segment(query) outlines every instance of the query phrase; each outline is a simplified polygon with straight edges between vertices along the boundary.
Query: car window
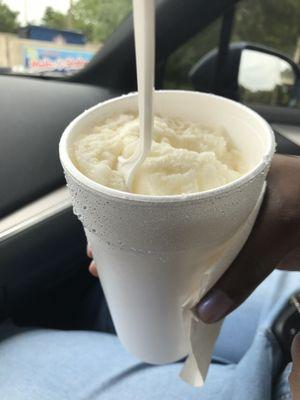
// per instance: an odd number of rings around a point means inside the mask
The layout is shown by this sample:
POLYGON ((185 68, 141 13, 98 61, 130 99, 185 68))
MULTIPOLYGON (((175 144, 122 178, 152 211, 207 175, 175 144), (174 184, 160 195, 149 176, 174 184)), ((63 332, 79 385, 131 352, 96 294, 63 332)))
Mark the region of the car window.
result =
POLYGON ((0 0, 0 72, 11 73, 41 74, 62 76, 71 74, 84 67, 112 33, 131 10, 131 0, 38 0, 23 0, 0 0))
POLYGON ((244 41, 258 43, 272 48, 287 55, 299 63, 300 27, 299 21, 300 19, 300 4, 299 0, 286 0, 282 1, 274 0, 242 0, 237 6, 235 21, 232 37, 232 41, 244 41))
MULTIPOLYGON (((232 42, 239 42, 243 41, 256 43, 270 47, 288 56, 297 63, 300 64, 300 13, 299 0, 286 0, 282 1, 274 0, 241 0, 236 7, 235 20, 232 33, 232 42)), ((188 77, 188 72, 199 59, 208 52, 218 46, 221 23, 221 18, 204 30, 191 39, 173 53, 168 59, 165 72, 164 87, 169 88, 174 88, 191 89, 192 87, 188 77)), ((282 96, 282 103, 286 101, 286 96, 282 96)))
POLYGON ((252 50, 244 50, 242 53, 238 79, 240 98, 243 102, 296 108, 300 108, 299 97, 299 87, 298 78, 292 65, 279 57, 277 53, 285 55, 296 64, 300 64, 300 5, 299 0, 287 0, 283 1, 271 0, 242 0, 237 7, 235 21, 232 37, 232 42, 241 41, 266 46, 274 50, 275 54, 268 54, 252 50))
POLYGON ((175 51, 168 59, 166 65, 164 79, 164 88, 171 89, 177 88, 180 89, 192 89, 192 86, 189 80, 188 75, 189 71, 198 60, 210 50, 218 46, 221 23, 221 18, 212 23, 205 30, 200 32, 175 51))

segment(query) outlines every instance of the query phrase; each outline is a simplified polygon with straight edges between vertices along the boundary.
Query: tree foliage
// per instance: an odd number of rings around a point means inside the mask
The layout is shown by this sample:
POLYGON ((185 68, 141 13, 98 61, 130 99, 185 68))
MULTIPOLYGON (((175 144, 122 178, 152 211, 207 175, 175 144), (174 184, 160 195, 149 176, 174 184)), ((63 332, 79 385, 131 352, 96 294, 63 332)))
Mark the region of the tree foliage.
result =
POLYGON ((56 28, 65 29, 69 28, 83 32, 87 37, 89 41, 96 42, 102 42, 113 32, 123 19, 131 10, 131 0, 76 0, 66 15, 54 10, 51 6, 47 8, 42 19, 43 24, 49 27, 56 28))
POLYGON ((297 40, 300 36, 300 0, 248 0, 242 0, 239 4, 236 16, 235 29, 234 28, 233 40, 254 42, 266 45, 292 56, 294 55, 297 40))
POLYGON ((86 34, 86 35, 90 41, 102 42, 112 33, 124 18, 131 10, 131 0, 77 0, 72 7, 72 15, 74 27, 86 34))
POLYGON ((19 13, 17 12, 12 11, 9 7, 0 0, 0 28, 1 32, 5 32, 12 33, 16 32, 18 28, 18 24, 17 19, 19 13))
POLYGON ((50 28, 63 29, 67 28, 68 22, 68 16, 60 12, 55 10, 50 6, 48 7, 47 7, 44 13, 42 20, 42 24, 50 28))

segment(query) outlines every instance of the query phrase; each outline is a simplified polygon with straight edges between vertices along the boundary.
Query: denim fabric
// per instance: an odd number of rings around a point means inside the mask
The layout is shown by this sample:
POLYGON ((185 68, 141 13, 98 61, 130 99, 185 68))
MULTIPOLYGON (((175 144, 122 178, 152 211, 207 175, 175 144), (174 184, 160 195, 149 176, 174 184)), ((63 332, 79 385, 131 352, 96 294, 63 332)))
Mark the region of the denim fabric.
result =
POLYGON ((0 400, 59 400, 63 399, 82 400, 115 400, 119 399, 126 400, 178 400, 282 400, 291 399, 287 382, 288 368, 280 377, 278 374, 281 367, 281 352, 270 328, 276 315, 291 294, 300 288, 300 273, 287 273, 276 271, 261 285, 247 301, 225 321, 214 355, 214 360, 222 360, 228 364, 212 363, 205 386, 201 389, 190 387, 178 378, 182 363, 160 366, 152 366, 139 362, 127 353, 114 335, 94 332, 70 332, 37 329, 21 330, 8 324, 0 329, 0 400))
POLYGON ((279 378, 275 386, 274 393, 274 398, 277 400, 291 400, 291 395, 290 391, 289 382, 288 381, 291 370, 292 365, 290 362, 286 367, 284 371, 279 378))

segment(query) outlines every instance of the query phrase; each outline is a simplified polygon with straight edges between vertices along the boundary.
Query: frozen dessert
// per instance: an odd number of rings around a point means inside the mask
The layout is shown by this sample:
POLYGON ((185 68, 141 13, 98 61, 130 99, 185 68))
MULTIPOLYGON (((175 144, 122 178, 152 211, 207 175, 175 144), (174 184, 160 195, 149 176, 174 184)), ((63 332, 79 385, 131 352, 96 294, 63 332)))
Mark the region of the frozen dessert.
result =
MULTIPOLYGON (((152 147, 151 151, 135 175, 131 192, 140 194, 160 196, 199 192, 222 186, 238 178, 248 170, 243 161, 240 153, 234 146, 227 132, 221 128, 214 129, 202 126, 196 123, 180 119, 155 116, 154 123, 152 147)), ((71 154, 74 164, 84 175, 101 184, 117 190, 127 191, 120 165, 120 160, 129 158, 135 151, 139 143, 139 120, 137 114, 125 113, 111 116, 89 131, 81 133, 72 143, 71 154)))

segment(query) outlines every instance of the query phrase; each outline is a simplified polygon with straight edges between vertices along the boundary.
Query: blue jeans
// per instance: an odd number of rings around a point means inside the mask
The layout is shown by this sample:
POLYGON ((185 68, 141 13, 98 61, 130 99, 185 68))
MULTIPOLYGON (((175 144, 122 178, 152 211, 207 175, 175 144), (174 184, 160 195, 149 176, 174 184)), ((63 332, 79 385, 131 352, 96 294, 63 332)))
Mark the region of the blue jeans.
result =
POLYGON ((0 327, 0 400, 7 400, 91 400, 118 400, 162 400, 176 399, 185 400, 286 400, 291 398, 287 381, 290 365, 281 374, 282 360, 281 351, 270 329, 275 316, 291 294, 300 288, 300 273, 296 273, 275 271, 250 297, 243 305, 226 319, 216 346, 206 383, 203 388, 194 388, 181 381, 178 375, 182 363, 160 366, 153 366, 142 363, 130 356, 121 346, 116 336, 103 333, 80 331, 64 331, 40 329, 19 329, 8 323, 0 327))

